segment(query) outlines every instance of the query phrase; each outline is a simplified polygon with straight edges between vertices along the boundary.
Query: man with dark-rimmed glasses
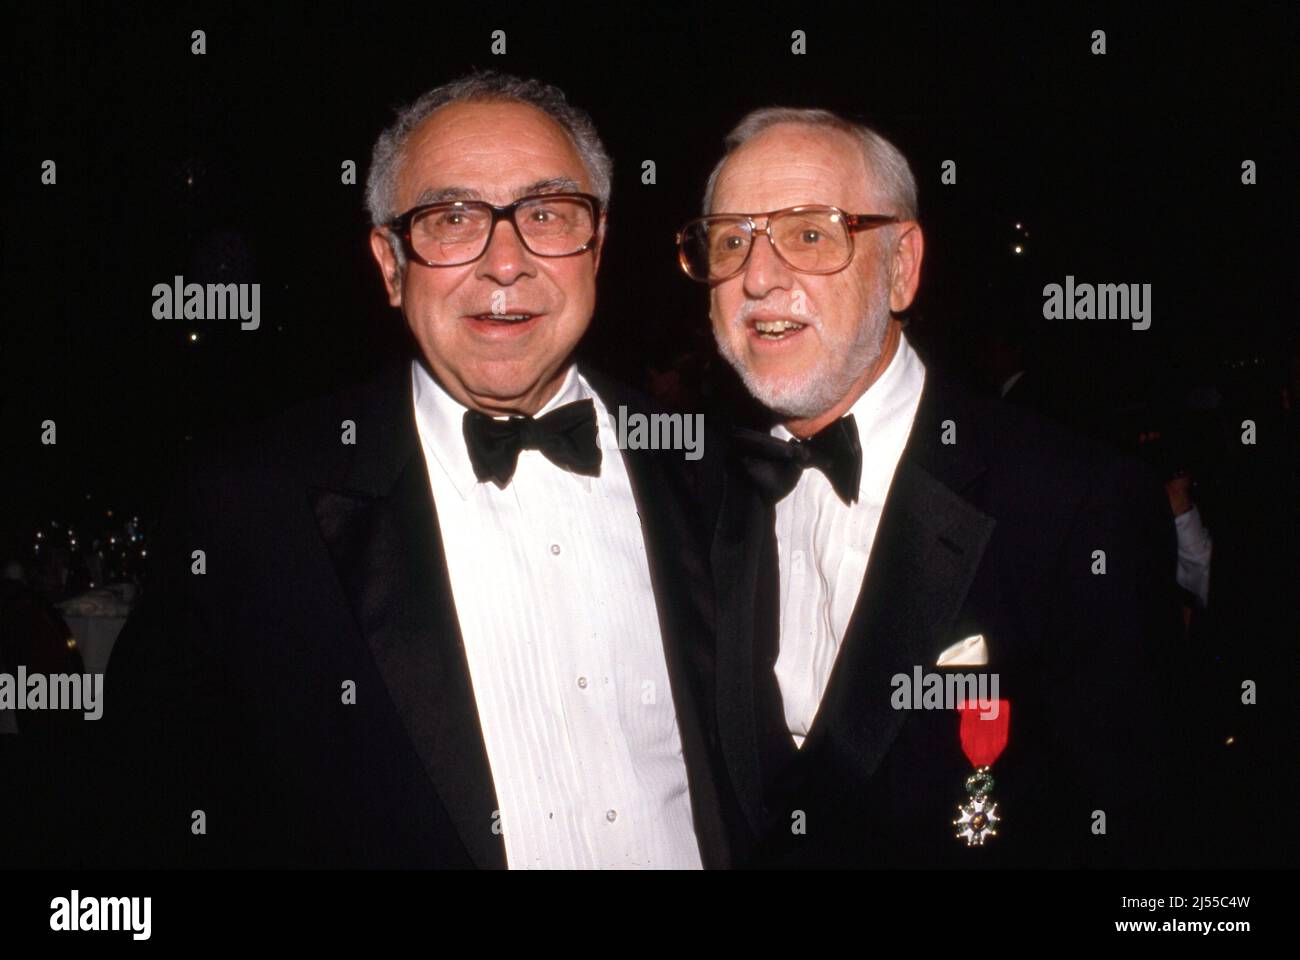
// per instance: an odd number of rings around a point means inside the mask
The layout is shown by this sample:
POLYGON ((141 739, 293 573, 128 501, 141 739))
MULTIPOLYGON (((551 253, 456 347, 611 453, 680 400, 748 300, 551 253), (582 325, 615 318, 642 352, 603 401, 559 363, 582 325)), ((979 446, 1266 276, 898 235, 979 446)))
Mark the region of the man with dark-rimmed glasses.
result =
POLYGON ((376 143, 367 185, 371 245, 391 306, 399 308, 417 349, 371 384, 306 406, 271 426, 250 449, 197 471, 164 544, 151 546, 160 574, 115 650, 114 701, 152 729, 133 740, 175 750, 135 787, 132 809, 152 862, 271 866, 590 868, 695 868, 727 865, 711 697, 711 586, 706 555, 713 521, 702 513, 697 467, 676 450, 620 450, 615 418, 646 409, 633 394, 574 363, 574 349, 592 320, 612 166, 589 117, 548 84, 488 72, 438 87, 403 109, 376 143), (188 835, 190 804, 202 804, 213 833, 199 844, 188 835), (206 576, 190 577, 190 550, 206 551, 206 576), (195 675, 211 684, 205 695, 187 700, 195 675))
POLYGON ((1177 633, 1171 519, 1154 477, 1037 419, 970 397, 929 372, 904 333, 901 317, 917 293, 924 246, 914 177, 904 156, 878 133, 825 111, 772 108, 752 112, 733 131, 705 189, 705 213, 676 235, 681 270, 707 287, 717 347, 776 421, 770 433, 735 433, 713 555, 718 600, 718 726, 728 768, 757 841, 753 865, 886 867, 1148 863, 1159 856, 1168 809, 1156 800, 1168 740, 1156 665, 1172 655, 1177 633))

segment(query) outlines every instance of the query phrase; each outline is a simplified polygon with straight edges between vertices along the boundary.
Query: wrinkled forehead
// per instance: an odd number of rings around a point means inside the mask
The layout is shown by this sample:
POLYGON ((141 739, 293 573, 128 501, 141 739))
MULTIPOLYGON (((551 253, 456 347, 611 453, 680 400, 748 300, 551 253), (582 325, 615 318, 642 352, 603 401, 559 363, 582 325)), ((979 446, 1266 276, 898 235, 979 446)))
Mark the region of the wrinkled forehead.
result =
POLYGON ((396 184, 396 198, 398 209, 440 200, 481 199, 501 205, 531 192, 590 191, 592 186, 577 148, 562 126, 538 108, 515 102, 488 101, 451 104, 434 112, 413 131, 406 142, 396 184))
POLYGON ((840 130, 793 123, 783 123, 764 130, 735 150, 724 163, 715 185, 711 212, 756 213, 802 204, 831 204, 853 213, 874 213, 873 187, 859 140, 840 130))

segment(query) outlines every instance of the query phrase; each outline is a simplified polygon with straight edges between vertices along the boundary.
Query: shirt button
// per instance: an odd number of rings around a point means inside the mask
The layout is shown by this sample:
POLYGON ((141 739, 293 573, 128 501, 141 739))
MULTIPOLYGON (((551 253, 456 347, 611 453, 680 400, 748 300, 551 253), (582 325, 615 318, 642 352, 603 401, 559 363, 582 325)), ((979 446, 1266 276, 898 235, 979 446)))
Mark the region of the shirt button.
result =
POLYGON ((612 823, 616 820, 618 815, 616 810, 611 809, 606 811, 606 820, 612 823))
POLYGON ((561 548, 559 544, 554 544, 554 543, 550 545, 550 553, 553 555, 559 555, 561 551, 561 548))
POLYGON ((792 553, 792 558, 793 562, 798 563, 803 563, 804 554, 802 550, 797 550, 792 553))
POLYGON ((577 686, 581 689, 585 689, 588 685, 588 681, 586 677, 578 677, 576 683, 577 681, 577 686))

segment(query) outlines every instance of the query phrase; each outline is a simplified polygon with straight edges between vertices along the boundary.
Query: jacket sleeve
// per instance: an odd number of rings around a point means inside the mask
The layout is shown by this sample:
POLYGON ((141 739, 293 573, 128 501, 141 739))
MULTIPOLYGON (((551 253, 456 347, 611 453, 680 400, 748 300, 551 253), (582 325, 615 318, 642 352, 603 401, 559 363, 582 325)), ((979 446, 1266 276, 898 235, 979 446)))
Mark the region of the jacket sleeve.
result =
POLYGON ((222 639, 213 628, 219 573, 199 564, 194 551, 204 551, 203 563, 210 563, 213 542, 200 491, 200 471, 189 464, 183 468, 150 539, 150 574, 140 599, 116 641, 105 680, 105 708, 100 770, 108 816, 100 828, 102 857, 107 867, 210 867, 222 864, 232 838, 228 813, 235 748, 229 735, 228 686, 221 654, 222 639))

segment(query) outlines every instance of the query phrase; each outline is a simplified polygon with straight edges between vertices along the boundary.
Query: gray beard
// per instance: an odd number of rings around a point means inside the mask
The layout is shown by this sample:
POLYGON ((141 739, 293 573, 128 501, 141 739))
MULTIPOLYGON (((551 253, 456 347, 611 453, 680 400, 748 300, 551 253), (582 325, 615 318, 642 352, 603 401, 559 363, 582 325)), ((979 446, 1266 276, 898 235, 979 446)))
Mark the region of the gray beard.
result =
POLYGON ((737 372, 750 393, 768 408, 787 419, 812 419, 831 409, 841 401, 864 371, 874 364, 880 357, 890 316, 888 282, 874 285, 879 295, 867 306, 867 314, 851 336, 839 340, 827 339, 823 325, 816 325, 816 333, 824 339, 821 358, 814 368, 795 379, 760 379, 744 366, 741 355, 723 338, 716 338, 720 353, 737 372))

